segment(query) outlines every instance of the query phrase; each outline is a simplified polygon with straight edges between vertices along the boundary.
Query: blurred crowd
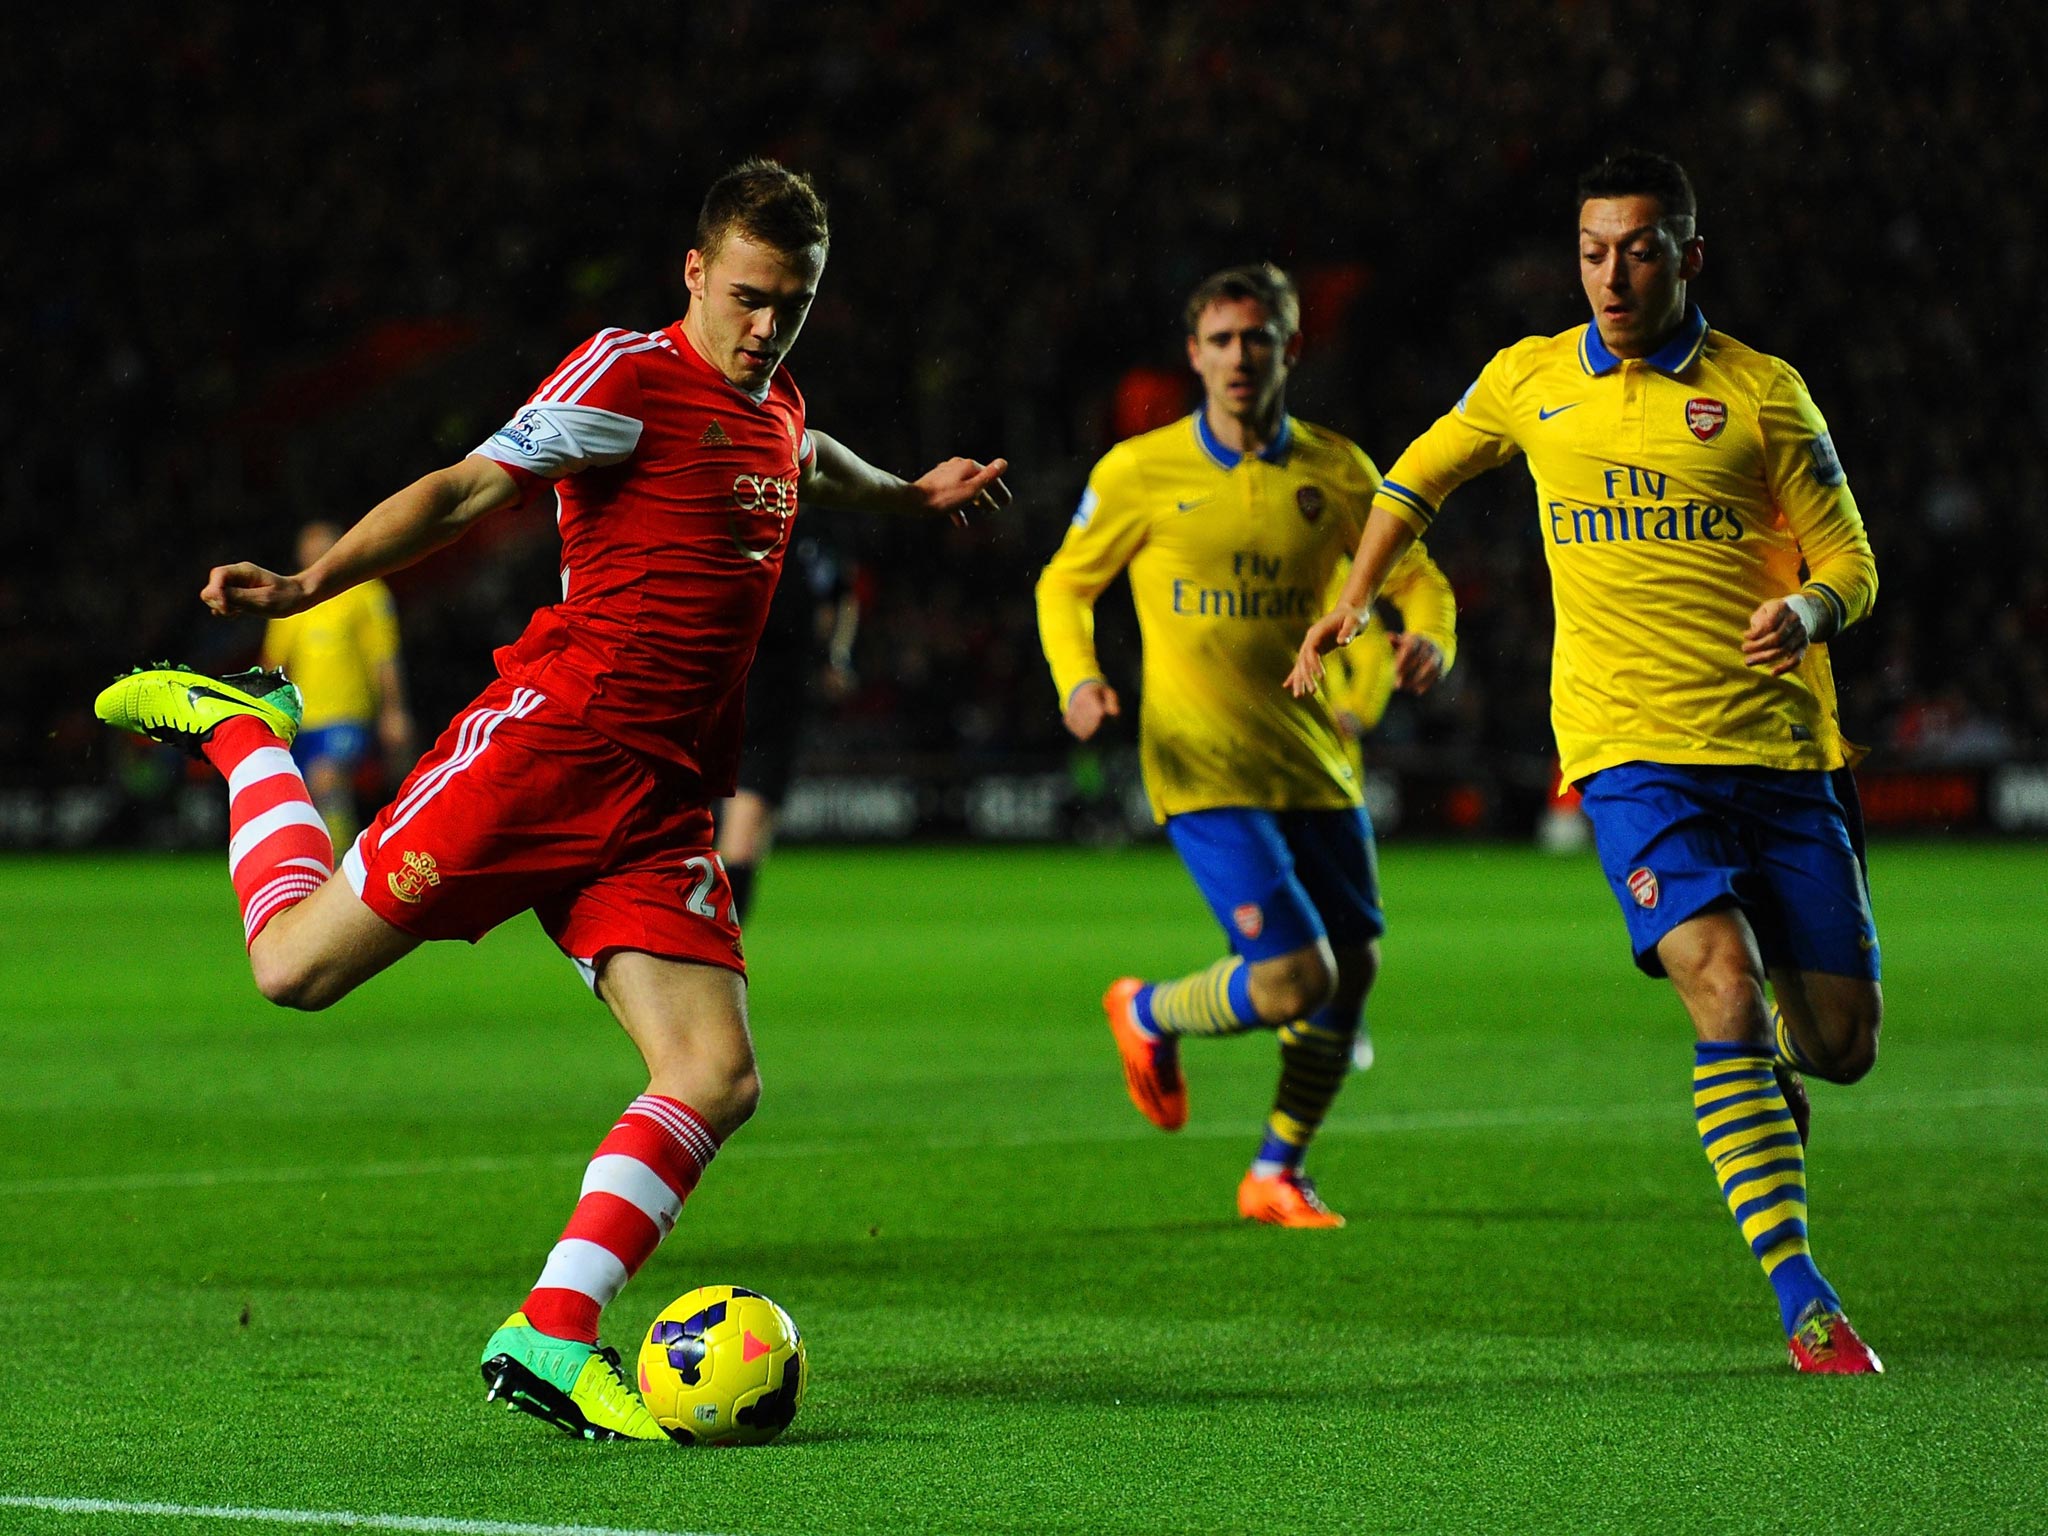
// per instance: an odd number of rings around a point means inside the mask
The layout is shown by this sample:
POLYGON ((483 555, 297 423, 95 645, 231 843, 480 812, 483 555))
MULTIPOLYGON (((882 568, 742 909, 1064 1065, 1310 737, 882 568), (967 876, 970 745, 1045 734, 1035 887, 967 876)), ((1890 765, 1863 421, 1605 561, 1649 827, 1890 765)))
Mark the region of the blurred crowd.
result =
MULTIPOLYGON (((1699 11, 1648 0, 1500 0, 1481 8, 1364 0, 1279 10, 1242 1, 1029 0, 1014 6, 618 3, 573 14, 459 3, 399 10, 118 1, 18 20, 5 58, 17 215, 0 225, 8 451, 0 484, 0 790, 104 779, 118 765, 88 706, 103 679, 144 656, 226 665, 254 653, 254 633, 206 621, 194 598, 210 563, 239 557, 283 564, 303 520, 347 517, 486 437, 565 352, 602 324, 654 328, 681 312, 680 261, 704 184, 734 158, 766 152, 812 172, 833 206, 834 246, 823 295, 790 366, 820 426, 905 473, 955 453, 1012 458, 1016 506, 971 532, 843 519, 864 610, 854 688, 822 730, 820 749, 850 763, 1054 763, 1066 748, 1036 641, 1030 589, 1095 459, 1120 433, 1187 405, 1177 315, 1184 292, 1218 265, 1271 257, 1302 281, 1308 344, 1291 405, 1355 437, 1385 467, 1503 344, 1582 320, 1571 221, 1575 171, 1623 144, 1675 153, 1697 183, 1709 263, 1694 292, 1714 324, 1798 366, 1828 418, 1875 543, 1883 583, 1874 619, 1837 645, 1847 729, 1899 762, 1974 762, 2048 753, 2048 381, 2040 335, 2018 324, 2042 279, 2048 25, 2027 6, 1733 1, 1699 11)), ((1526 477, 1512 469, 1459 493, 1430 541, 1464 604, 1460 666, 1437 696, 1395 710, 1376 749, 1390 763, 1543 765, 1550 608, 1526 477)), ((432 729, 467 698, 555 580, 545 515, 513 520, 397 584, 420 723, 432 729)), ((1102 625, 1113 672, 1134 676, 1132 624, 1112 595, 1102 625)))

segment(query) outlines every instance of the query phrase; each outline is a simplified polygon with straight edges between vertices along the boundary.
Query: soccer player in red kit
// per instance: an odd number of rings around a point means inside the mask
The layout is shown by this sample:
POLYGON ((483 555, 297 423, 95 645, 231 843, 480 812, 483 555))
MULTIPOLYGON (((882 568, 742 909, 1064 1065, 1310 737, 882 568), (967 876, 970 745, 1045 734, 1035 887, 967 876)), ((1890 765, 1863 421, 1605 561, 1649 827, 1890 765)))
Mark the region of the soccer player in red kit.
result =
POLYGON ((231 867, 256 984, 273 1003, 322 1009, 429 939, 475 938, 530 908, 640 1049, 650 1080, 596 1149, 572 1215, 525 1303, 486 1344, 481 1365, 490 1394, 586 1438, 665 1438, 598 1335, 599 1314, 665 1236, 712 1155, 755 1109, 759 1088, 746 1018, 745 969, 727 881, 714 851, 712 804, 733 792, 746 677, 800 504, 957 516, 1004 501, 1003 463, 953 459, 906 483, 806 425, 803 397, 780 367, 813 302, 828 250, 826 209, 806 177, 758 159, 730 170, 709 189, 684 271, 690 298, 683 319, 654 333, 607 328, 573 351, 503 428, 467 457, 384 500, 306 570, 283 576, 243 562, 213 569, 201 599, 218 614, 292 614, 449 544, 474 520, 553 489, 562 544, 562 596, 496 657, 500 677, 454 722, 332 874, 332 847, 287 750, 299 722, 297 691, 278 673, 219 678, 162 666, 121 678, 96 701, 102 720, 201 754, 229 780, 231 867))

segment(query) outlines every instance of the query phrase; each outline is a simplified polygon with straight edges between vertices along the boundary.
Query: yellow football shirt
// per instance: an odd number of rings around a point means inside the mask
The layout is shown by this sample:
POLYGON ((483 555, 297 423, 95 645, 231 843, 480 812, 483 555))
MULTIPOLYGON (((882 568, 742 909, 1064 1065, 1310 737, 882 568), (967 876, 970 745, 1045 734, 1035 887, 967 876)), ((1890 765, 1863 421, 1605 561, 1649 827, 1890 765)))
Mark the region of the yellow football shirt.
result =
POLYGON ((309 731, 343 723, 367 723, 375 718, 381 700, 380 669, 398 655, 398 625, 391 593, 382 581, 363 582, 300 614, 268 621, 263 644, 263 665, 283 668, 300 690, 304 701, 304 728, 309 731))
POLYGON ((1870 611, 1878 581, 1865 529, 1820 413, 1792 367, 1713 329, 1695 307, 1676 336, 1650 358, 1623 361, 1607 350, 1593 325, 1517 343, 1494 356, 1462 399, 1409 447, 1386 477, 1375 503, 1423 534, 1446 495, 1465 481, 1522 453, 1536 486, 1536 528, 1551 573, 1556 621, 1551 712, 1565 780, 1629 761, 1833 769, 1845 761, 1826 649, 1812 646, 1797 667, 1777 679, 1744 664, 1739 641, 1756 606, 1803 589, 1831 605, 1843 626, 1870 611))
POLYGON ((1355 545, 1380 477, 1360 448, 1331 431, 1288 417, 1269 447, 1248 458, 1220 444, 1199 413, 1117 445, 1098 464, 1061 546, 1036 584, 1040 633, 1062 708, 1080 684, 1104 676, 1094 648, 1093 602, 1119 571, 1128 570, 1142 637, 1141 768, 1156 819, 1225 805, 1270 809, 1337 809, 1360 803, 1359 783, 1325 698, 1294 699, 1282 685, 1304 631, 1321 612, 1333 573, 1355 545))

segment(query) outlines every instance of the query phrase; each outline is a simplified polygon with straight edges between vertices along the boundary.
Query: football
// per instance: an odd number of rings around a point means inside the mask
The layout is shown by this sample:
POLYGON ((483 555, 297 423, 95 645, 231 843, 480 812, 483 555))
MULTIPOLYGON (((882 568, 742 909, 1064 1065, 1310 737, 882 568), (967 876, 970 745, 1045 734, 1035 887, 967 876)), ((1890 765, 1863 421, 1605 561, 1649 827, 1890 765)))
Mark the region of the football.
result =
POLYGON ((756 1292, 735 1286, 715 1285, 696 1288, 671 1303, 653 1321, 639 1355, 638 1383, 647 1408, 678 1442, 706 1445, 755 1445, 771 1441, 789 1425, 802 1401, 807 1377, 807 1350, 796 1325, 780 1306, 756 1292))

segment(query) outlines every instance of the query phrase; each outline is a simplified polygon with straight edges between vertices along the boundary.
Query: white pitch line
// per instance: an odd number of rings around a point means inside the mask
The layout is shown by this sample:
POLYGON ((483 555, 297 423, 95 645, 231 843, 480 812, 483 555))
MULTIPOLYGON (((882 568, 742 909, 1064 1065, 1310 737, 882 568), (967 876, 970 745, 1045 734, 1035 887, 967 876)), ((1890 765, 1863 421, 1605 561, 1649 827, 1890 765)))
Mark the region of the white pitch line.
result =
MULTIPOLYGON (((146 1174, 54 1177, 0 1181, 0 1198, 44 1195, 115 1193, 270 1184, 277 1185, 497 1173, 583 1166, 588 1154, 564 1153, 295 1167, 256 1167, 146 1174)), ((1669 1119, 1686 1113, 1682 1097, 1631 1104, 1502 1106, 1462 1110, 1393 1112, 1334 1119, 1323 1127, 1324 1137, 1363 1138, 1491 1129, 1522 1129, 1669 1119)), ((1822 1116, 1947 1113, 2048 1105, 2048 1088, 2008 1087, 1919 1095, 1829 1094, 1822 1102, 1822 1116)), ((1158 1133, 1135 1122, 1077 1130, 970 1136, 929 1136, 909 1141, 911 1148, 947 1152, 1151 1141, 1158 1133)), ((742 1144, 721 1153, 721 1162, 829 1158, 855 1151, 888 1150, 887 1141, 847 1140, 742 1144)), ((1178 1135, 1180 1141, 1238 1140, 1245 1134, 1242 1125, 1217 1122, 1189 1127, 1178 1135)))
POLYGON ((11 1495, 0 1495, 0 1506, 76 1515, 125 1515, 248 1522, 360 1530, 435 1533, 439 1536, 705 1536, 709 1533, 562 1524, 544 1524, 419 1516, 366 1514, 355 1512, 180 1505, 167 1503, 11 1495))

